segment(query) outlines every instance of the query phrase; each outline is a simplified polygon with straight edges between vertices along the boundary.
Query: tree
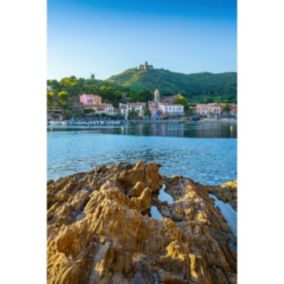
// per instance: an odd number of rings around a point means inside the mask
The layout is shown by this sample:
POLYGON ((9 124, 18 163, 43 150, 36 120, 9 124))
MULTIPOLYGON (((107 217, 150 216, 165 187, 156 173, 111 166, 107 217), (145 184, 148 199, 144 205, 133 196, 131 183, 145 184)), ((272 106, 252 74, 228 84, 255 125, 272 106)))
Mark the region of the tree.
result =
POLYGON ((129 118, 132 119, 136 119, 138 116, 138 111, 136 111, 133 107, 129 112, 129 118))
POLYGON ((188 102, 184 96, 181 95, 177 95, 179 96, 174 100, 174 104, 181 104, 183 105, 185 110, 188 108, 188 102))
POLYGON ((54 91, 48 91, 47 94, 48 100, 52 100, 50 99, 54 98, 55 94, 54 91))
POLYGON ((225 103, 223 107, 223 112, 226 112, 227 113, 231 111, 231 108, 229 104, 227 103, 225 103))
POLYGON ((95 112, 94 109, 93 109, 87 108, 89 109, 84 109, 84 113, 87 114, 94 113, 95 112))
POLYGON ((147 108, 145 108, 144 111, 144 116, 145 116, 149 117, 151 114, 150 110, 147 108))
POLYGON ((67 100, 68 96, 68 92, 64 90, 60 91, 58 93, 59 98, 64 101, 67 100))

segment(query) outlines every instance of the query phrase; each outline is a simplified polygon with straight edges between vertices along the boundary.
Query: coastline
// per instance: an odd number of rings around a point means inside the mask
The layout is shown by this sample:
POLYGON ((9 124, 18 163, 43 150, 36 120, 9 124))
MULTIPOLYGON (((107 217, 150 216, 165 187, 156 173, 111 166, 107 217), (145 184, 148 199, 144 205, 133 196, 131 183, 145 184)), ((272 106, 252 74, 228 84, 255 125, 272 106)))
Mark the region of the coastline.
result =
POLYGON ((160 279, 161 283, 222 283, 236 283, 236 257, 237 243, 234 226, 235 217, 225 215, 234 211, 226 210, 233 200, 229 197, 237 194, 236 184, 231 191, 229 182, 225 186, 211 187, 202 185, 182 176, 165 177, 160 175, 158 164, 152 163, 146 164, 141 161, 134 164, 120 163, 107 166, 99 166, 87 172, 83 172, 48 181, 48 281, 56 283, 111 283, 136 283, 137 279, 147 283, 154 277, 160 279), (228 198, 224 206, 220 198, 220 193, 228 198))
POLYGON ((77 124, 69 121, 57 121, 53 124, 47 124, 47 131, 54 131, 75 130, 87 130, 106 129, 110 129, 115 128, 119 129, 122 127, 128 127, 146 124, 165 124, 194 125, 209 123, 216 124, 230 124, 237 125, 237 119, 233 118, 205 118, 197 121, 190 120, 185 122, 180 119, 158 120, 141 120, 105 121, 93 120, 95 121, 83 121, 77 124))

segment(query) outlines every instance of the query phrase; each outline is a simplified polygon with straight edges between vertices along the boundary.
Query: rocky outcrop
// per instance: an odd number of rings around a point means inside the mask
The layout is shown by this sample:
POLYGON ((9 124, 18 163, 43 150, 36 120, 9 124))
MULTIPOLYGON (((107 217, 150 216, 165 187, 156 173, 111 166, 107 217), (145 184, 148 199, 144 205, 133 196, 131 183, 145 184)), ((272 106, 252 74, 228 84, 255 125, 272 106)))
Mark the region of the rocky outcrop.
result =
POLYGON ((79 173, 53 181, 48 181, 48 283, 58 284, 65 283, 71 284, 120 283, 124 284, 136 283, 236 283, 236 239, 221 214, 208 194, 208 187, 197 184, 191 180, 182 177, 162 178, 159 173, 159 166, 155 164, 146 164, 141 161, 134 165, 120 163, 112 166, 100 166, 86 173, 79 173), (159 200, 158 195, 163 182, 166 186, 166 190, 175 199, 172 204, 159 200), (152 205, 156 206, 164 217, 157 220, 150 214, 152 205))
POLYGON ((218 199, 222 200, 223 202, 230 203, 232 207, 236 210, 237 208, 237 182, 235 181, 228 181, 230 182, 226 182, 218 186, 213 186, 208 188, 208 192, 213 194, 216 195, 218 199))

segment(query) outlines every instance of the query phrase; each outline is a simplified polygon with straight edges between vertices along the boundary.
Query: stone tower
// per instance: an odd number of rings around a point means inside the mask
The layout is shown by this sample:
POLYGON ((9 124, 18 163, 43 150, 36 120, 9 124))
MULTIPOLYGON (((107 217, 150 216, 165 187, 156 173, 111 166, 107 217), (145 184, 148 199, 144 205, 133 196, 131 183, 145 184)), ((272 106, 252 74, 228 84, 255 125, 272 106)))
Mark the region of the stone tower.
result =
POLYGON ((155 102, 159 102, 160 100, 160 93, 158 89, 156 89, 154 93, 154 100, 155 102))
POLYGON ((147 71, 148 69, 148 63, 149 62, 145 61, 144 66, 144 70, 147 71))

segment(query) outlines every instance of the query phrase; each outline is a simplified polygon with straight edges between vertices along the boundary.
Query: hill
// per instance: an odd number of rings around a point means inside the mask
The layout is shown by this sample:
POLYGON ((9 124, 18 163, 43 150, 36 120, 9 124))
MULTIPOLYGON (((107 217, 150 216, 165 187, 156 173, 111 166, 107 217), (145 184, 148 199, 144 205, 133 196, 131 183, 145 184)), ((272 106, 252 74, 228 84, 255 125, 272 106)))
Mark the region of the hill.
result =
POLYGON ((220 73, 216 74, 207 72, 191 74, 178 73, 163 69, 147 68, 138 68, 131 68, 117 75, 112 76, 105 81, 128 88, 134 92, 149 91, 152 93, 157 87, 163 96, 172 95, 178 93, 178 92, 185 96, 191 103, 204 102, 222 102, 226 101, 231 102, 236 102, 237 98, 237 72, 232 72, 220 73))
POLYGON ((186 75, 188 74, 178 73, 163 69, 156 69, 146 63, 138 68, 129 69, 117 75, 112 76, 106 80, 97 80, 93 78, 77 78, 74 76, 66 77, 59 80, 48 80, 47 84, 49 88, 47 95, 48 110, 53 111, 58 110, 62 110, 66 117, 71 117, 81 115, 83 111, 79 101, 79 95, 83 93, 90 93, 100 95, 105 103, 110 103, 118 108, 119 103, 134 102, 146 102, 153 99, 154 90, 158 88, 162 96, 169 96, 180 93, 187 99, 190 104, 195 103, 224 102, 235 103, 237 99, 237 73, 231 72, 215 74, 206 72, 186 75))

